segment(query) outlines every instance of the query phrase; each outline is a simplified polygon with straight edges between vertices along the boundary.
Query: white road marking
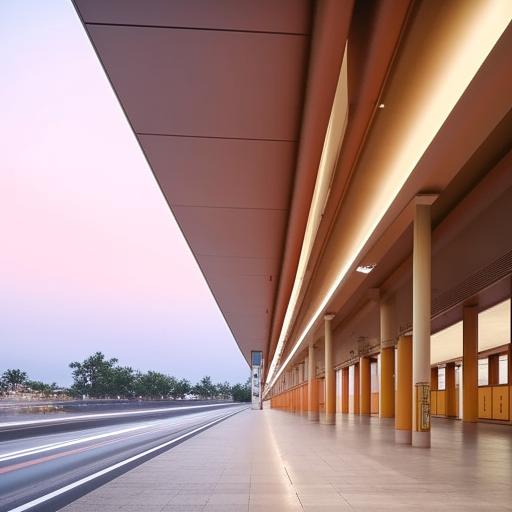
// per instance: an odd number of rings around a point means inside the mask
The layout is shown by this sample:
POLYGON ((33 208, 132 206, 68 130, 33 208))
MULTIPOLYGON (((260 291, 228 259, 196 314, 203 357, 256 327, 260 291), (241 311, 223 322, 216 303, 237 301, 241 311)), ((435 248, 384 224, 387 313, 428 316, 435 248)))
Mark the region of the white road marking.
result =
POLYGON ((115 464, 56 490, 10 510, 7 512, 22 512, 48 501, 67 492, 117 469, 125 465, 135 461, 168 446, 170 446, 199 432, 215 424, 242 411, 238 410, 234 412, 223 416, 191 431, 171 440, 115 464))
POLYGON ((38 420, 40 419, 21 422, 8 422, 0 423, 0 428, 24 426, 49 423, 64 422, 94 418, 104 418, 131 415, 136 415, 152 413, 161 413, 178 410, 188 410, 201 408, 222 407, 235 405, 233 403, 223 403, 219 404, 212 404, 175 407, 152 409, 144 409, 133 411, 124 411, 108 413, 100 413, 88 414, 50 419, 38 420))
POLYGON ((132 427, 119 430, 71 440, 52 443, 24 449, 4 454, 0 454, 0 462, 1 462, 39 453, 51 450, 96 440, 121 434, 134 431, 153 426, 156 423, 151 423, 132 427))
MULTIPOLYGON (((212 415, 216 411, 204 411, 191 415, 179 416, 158 420, 148 423, 143 424, 114 431, 105 432, 89 436, 85 436, 73 439, 63 440, 18 450, 12 452, 0 453, 0 462, 22 457, 77 444, 113 436, 142 429, 149 429, 159 426, 164 426, 166 430, 170 427, 175 428, 183 428, 188 424, 212 415)), ((148 430, 148 432, 153 432, 163 430, 161 427, 154 430, 148 430)))

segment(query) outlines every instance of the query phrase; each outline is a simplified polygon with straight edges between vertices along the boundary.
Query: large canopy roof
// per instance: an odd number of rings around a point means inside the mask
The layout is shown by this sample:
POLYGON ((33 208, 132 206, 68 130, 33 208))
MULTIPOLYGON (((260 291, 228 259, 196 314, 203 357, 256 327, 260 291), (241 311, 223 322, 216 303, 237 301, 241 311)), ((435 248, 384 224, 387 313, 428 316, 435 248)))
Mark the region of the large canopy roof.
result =
POLYGON ((310 40, 311 8, 309 0, 267 0, 177 1, 77 0, 76 6, 108 76, 167 200, 245 357, 249 359, 251 350, 265 350, 267 345, 287 223, 299 135, 310 40))

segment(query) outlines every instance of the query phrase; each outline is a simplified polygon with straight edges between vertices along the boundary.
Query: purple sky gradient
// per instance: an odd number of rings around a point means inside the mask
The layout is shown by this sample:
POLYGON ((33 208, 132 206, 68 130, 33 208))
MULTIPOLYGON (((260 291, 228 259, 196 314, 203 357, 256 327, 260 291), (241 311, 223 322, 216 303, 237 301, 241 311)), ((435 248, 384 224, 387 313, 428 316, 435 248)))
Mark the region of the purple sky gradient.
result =
POLYGON ((10 367, 24 368, 31 378, 70 384, 69 361, 81 359, 99 349, 123 363, 142 370, 153 369, 196 380, 207 373, 215 380, 244 381, 250 372, 216 305, 213 298, 163 198, 96 57, 71 3, 64 0, 5 0, 0 3, 0 139, 2 144, 0 174, 0 338, 1 346, 0 371, 10 367))

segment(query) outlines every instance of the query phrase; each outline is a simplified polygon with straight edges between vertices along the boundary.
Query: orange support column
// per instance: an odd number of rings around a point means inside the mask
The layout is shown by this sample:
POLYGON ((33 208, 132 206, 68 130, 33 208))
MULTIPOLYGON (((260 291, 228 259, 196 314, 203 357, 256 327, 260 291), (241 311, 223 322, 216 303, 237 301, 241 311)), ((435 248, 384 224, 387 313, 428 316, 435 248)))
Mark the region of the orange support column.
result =
POLYGON ((360 412, 360 371, 359 363, 356 363, 354 366, 354 414, 358 415, 360 412))
POLYGON ((359 414, 364 415, 371 415, 371 362, 369 357, 361 357, 359 365, 360 381, 360 401, 359 414))
POLYGON ((463 307, 463 422, 476 422, 478 415, 478 310, 476 306, 463 307))
POLYGON ((380 340, 381 344, 380 361, 380 366, 379 409, 379 416, 383 418, 390 418, 394 417, 395 411, 395 384, 394 380, 395 366, 395 349, 394 344, 396 336, 395 332, 396 316, 395 301, 393 296, 386 300, 382 300, 380 304, 380 340))
POLYGON ((412 441, 412 336, 402 336, 398 339, 396 355, 397 359, 396 392, 395 415, 395 442, 409 445, 412 441))
POLYGON ((446 400, 446 415, 449 417, 457 417, 457 394, 455 374, 455 363, 447 363, 445 370, 445 378, 446 400))
POLYGON ((394 347, 387 347, 381 349, 380 363, 381 361, 380 398, 379 416, 385 418, 390 418, 394 417, 395 411, 395 384, 394 380, 395 362, 395 351, 394 347))
POLYGON ((342 384, 341 407, 341 412, 345 414, 349 412, 349 367, 342 368, 342 384))

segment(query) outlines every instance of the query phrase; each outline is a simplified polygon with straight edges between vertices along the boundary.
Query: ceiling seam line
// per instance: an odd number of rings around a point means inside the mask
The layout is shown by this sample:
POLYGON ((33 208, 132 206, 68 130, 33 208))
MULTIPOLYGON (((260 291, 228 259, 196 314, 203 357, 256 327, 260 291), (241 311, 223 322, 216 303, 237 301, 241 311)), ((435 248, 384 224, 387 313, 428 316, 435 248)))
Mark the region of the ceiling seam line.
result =
POLYGON ((294 32, 271 31, 257 30, 242 30, 221 28, 191 27, 167 25, 138 24, 122 23, 98 22, 90 22, 86 21, 85 24, 91 26, 123 27, 132 28, 147 28, 154 29, 177 30, 196 31, 219 32, 238 33, 243 34, 247 33, 252 34, 279 35, 297 37, 309 37, 310 33, 294 32))
POLYGON ((184 138, 205 139, 228 140, 252 141, 271 142, 276 142, 297 143, 297 139, 281 139, 261 138, 239 137, 230 137, 195 135, 173 134, 160 133, 148 132, 141 132, 137 131, 134 133, 138 136, 146 136, 167 137, 184 138))
POLYGON ((170 203, 172 207, 189 208, 217 209, 232 210, 241 210, 246 211, 250 210, 261 211, 269 211, 286 212, 288 209, 280 208, 267 208, 251 207, 243 208, 245 207, 222 206, 200 205, 196 205, 180 204, 170 203))

